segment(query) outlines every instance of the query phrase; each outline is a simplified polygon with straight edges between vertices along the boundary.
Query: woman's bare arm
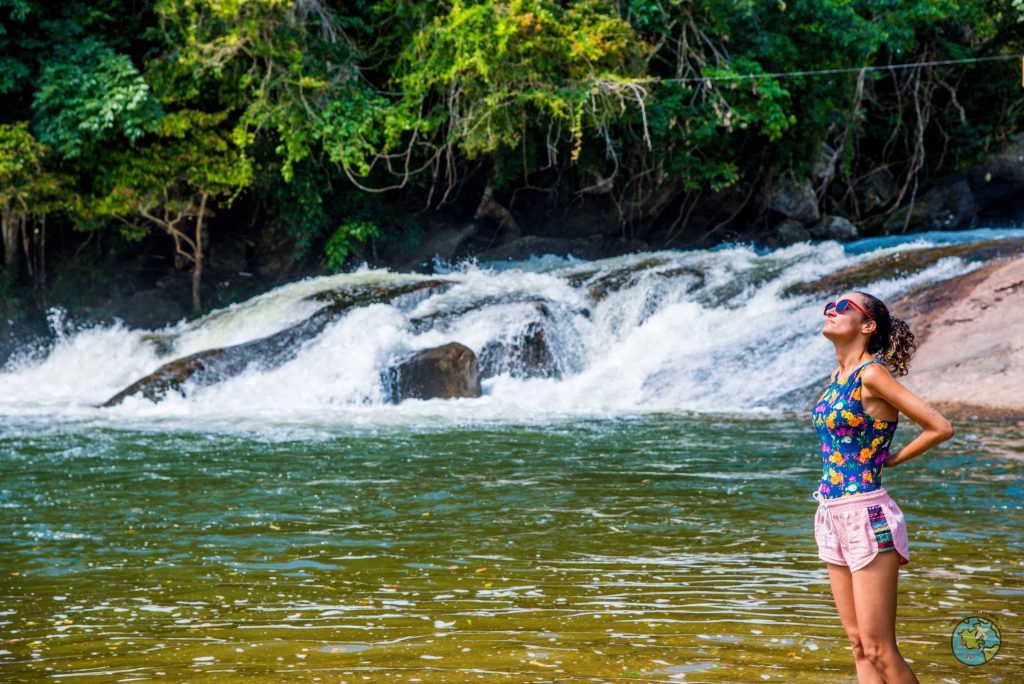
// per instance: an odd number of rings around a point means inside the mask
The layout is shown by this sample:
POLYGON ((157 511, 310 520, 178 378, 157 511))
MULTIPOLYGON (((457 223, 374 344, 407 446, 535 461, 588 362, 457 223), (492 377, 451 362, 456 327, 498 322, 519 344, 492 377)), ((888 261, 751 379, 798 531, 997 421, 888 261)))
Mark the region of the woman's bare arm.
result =
POLYGON ((922 427, 923 431, 895 455, 890 454, 883 465, 890 467, 904 462, 951 438, 955 434, 952 426, 946 418, 895 379, 888 370, 872 365, 865 369, 862 375, 862 382, 873 396, 883 399, 909 418, 922 427))

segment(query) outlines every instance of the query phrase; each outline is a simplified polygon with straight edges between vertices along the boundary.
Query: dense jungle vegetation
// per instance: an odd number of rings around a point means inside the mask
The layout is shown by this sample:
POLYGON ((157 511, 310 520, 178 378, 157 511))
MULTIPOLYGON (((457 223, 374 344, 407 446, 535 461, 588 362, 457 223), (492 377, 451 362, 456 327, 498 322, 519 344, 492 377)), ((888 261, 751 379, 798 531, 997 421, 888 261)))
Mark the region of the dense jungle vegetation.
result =
POLYGON ((841 215, 874 232, 913 227, 891 218, 935 178, 964 168, 1014 136, 1024 115, 1020 54, 1024 52, 1024 4, 1019 0, 362 0, 0 0, 0 195, 4 261, 0 273, 0 303, 8 313, 29 303, 87 293, 142 253, 165 260, 150 275, 172 271, 189 280, 192 308, 203 310, 205 255, 221 236, 244 232, 252 250, 282 248, 322 269, 339 269, 368 254, 415 245, 436 225, 489 220, 498 232, 595 232, 659 246, 706 244, 730 235, 765 235, 777 222, 761 198, 778 178, 808 179, 823 214, 841 215), (865 192, 881 174, 889 192, 865 192))

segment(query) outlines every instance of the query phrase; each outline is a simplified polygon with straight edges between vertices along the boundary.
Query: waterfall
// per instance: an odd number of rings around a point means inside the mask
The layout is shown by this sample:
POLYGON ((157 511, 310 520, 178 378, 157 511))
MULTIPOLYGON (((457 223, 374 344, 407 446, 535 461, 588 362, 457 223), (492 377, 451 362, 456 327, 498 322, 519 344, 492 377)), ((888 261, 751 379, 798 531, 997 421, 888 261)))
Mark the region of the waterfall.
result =
POLYGON ((355 272, 301 280, 196 319, 157 330, 130 329, 120 324, 77 328, 53 314, 54 342, 43 352, 15 354, 0 371, 0 416, 49 417, 113 424, 142 421, 263 425, 298 423, 323 425, 492 421, 534 421, 658 412, 774 413, 801 410, 836 361, 830 343, 820 335, 823 303, 839 293, 815 282, 845 269, 860 270, 863 289, 890 302, 916 287, 957 276, 981 265, 964 246, 1024 238, 1024 229, 966 231, 868 239, 852 243, 802 243, 769 252, 742 245, 725 245, 709 250, 648 252, 594 261, 548 256, 512 263, 439 264, 433 276, 362 267, 355 272), (202 384, 189 381, 157 402, 133 395, 114 408, 97 407, 117 392, 166 363, 201 351, 251 343, 325 313, 337 292, 352 294, 417 283, 431 286, 395 298, 354 303, 321 322, 274 359, 242 356, 237 372, 202 384), (387 369, 405 354, 456 341, 474 350, 485 370, 480 398, 387 401, 387 369), (515 352, 529 330, 543 334, 544 356, 532 373, 516 364, 515 352), (931 255, 913 268, 889 269, 893 255, 931 255))

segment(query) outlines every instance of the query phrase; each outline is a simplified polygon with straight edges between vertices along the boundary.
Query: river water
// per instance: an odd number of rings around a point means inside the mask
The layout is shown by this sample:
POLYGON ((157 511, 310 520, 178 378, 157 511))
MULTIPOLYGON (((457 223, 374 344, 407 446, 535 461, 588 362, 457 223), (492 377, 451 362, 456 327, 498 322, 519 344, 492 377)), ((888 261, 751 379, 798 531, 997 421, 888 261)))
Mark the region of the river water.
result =
MULTIPOLYGON (((857 262, 934 245, 936 241, 806 245, 761 255, 741 246, 700 253, 661 253, 661 262, 541 260, 505 267, 451 271, 453 288, 400 306, 378 304, 351 311, 281 367, 254 367, 217 385, 185 388, 157 404, 135 397, 110 410, 95 405, 171 358, 272 333, 316 310, 304 297, 337 283, 397 277, 373 272, 302 281, 195 322, 153 332, 112 327, 77 329, 56 317, 54 342, 11 359, 0 374, 0 681, 660 682, 853 682, 856 675, 811 533, 821 456, 808 412, 835 358, 820 335, 820 298, 782 295, 785 287, 857 262), (542 379, 500 375, 484 380, 481 399, 383 402, 379 368, 393 354, 458 338, 473 349, 520 326, 528 310, 493 294, 513 290, 546 297, 559 374, 542 379), (628 272, 597 298, 586 269, 617 273, 628 272), (402 324, 447 309, 461 312, 426 330, 402 324)), ((906 513, 913 561, 901 571, 897 631, 901 650, 923 682, 1016 682, 1023 670, 1024 423, 959 421, 952 441, 885 474, 885 484, 906 513), (999 627, 1003 645, 990 663, 969 668, 952 656, 951 633, 962 617, 984 615, 999 627)), ((956 258, 871 285, 887 298, 973 267, 956 258)), ((896 432, 894 450, 917 433, 905 420, 896 432)), ((987 240, 991 234, 960 233, 940 239, 987 240)))

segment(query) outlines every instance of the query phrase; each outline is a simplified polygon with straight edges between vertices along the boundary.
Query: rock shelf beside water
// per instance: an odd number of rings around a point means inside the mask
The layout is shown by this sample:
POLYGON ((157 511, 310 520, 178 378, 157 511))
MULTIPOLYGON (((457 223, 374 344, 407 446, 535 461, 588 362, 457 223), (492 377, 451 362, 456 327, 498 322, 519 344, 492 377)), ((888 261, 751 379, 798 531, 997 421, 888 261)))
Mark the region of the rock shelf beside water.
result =
POLYGON ((919 348, 910 366, 910 373, 902 380, 906 386, 949 416, 963 418, 971 416, 1024 419, 1024 276, 1024 256, 1006 260, 999 260, 962 276, 918 289, 892 304, 893 314, 907 319, 919 342, 919 348))

